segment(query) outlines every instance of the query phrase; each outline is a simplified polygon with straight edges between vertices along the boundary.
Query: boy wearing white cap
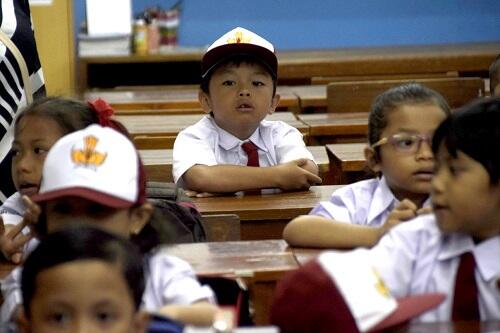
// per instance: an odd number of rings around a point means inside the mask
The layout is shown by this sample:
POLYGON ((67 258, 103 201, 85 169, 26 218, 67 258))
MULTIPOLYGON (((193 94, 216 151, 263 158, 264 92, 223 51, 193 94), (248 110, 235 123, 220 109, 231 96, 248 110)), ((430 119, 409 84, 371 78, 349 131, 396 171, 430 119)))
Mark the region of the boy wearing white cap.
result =
POLYGON ((222 193, 271 188, 290 190, 306 189, 315 184, 321 183, 321 178, 317 176, 318 170, 311 154, 306 148, 299 131, 283 122, 263 120, 267 115, 273 113, 279 101, 279 97, 276 93, 277 71, 277 61, 273 45, 253 32, 238 27, 230 31, 217 40, 209 47, 202 60, 202 81, 200 86, 199 99, 204 110, 208 115, 194 125, 187 128, 179 133, 174 144, 173 157, 173 174, 175 182, 199 195, 203 193, 222 193))
MULTIPOLYGON (((142 298, 142 306, 146 311, 159 312, 179 320, 197 323, 200 318, 214 312, 216 307, 210 304, 214 298, 212 290, 199 284, 190 265, 179 259, 154 250, 159 241, 157 231, 149 221, 152 213, 152 206, 145 199, 145 175, 140 158, 132 142, 126 137, 115 130, 97 125, 91 125, 85 129, 71 133, 58 140, 48 153, 43 167, 42 180, 38 194, 32 197, 33 202, 28 209, 27 215, 37 215, 35 228, 39 237, 75 223, 91 224, 126 237, 130 237, 137 244, 144 255, 147 275, 146 288, 142 298)), ((1 313, 3 322, 14 319, 22 299, 19 288, 20 269, 16 269, 2 284, 2 291, 4 298, 1 313)))

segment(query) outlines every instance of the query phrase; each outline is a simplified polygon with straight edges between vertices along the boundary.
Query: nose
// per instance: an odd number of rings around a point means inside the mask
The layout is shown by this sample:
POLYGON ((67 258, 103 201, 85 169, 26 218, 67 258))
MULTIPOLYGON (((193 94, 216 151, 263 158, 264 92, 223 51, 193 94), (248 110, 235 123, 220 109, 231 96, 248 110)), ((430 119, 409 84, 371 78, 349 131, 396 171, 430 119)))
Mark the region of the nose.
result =
POLYGON ((21 155, 15 157, 14 160, 15 165, 15 169, 17 173, 27 173, 31 172, 33 163, 32 162, 32 158, 28 155, 30 154, 19 154, 21 155))
POLYGON ((246 87, 248 86, 242 86, 239 92, 239 96, 242 97, 249 97, 250 95, 250 90, 246 87))
POLYGON ((416 156, 417 159, 430 160, 434 159, 433 158, 433 154, 430 142, 427 140, 422 140, 420 142, 416 156))

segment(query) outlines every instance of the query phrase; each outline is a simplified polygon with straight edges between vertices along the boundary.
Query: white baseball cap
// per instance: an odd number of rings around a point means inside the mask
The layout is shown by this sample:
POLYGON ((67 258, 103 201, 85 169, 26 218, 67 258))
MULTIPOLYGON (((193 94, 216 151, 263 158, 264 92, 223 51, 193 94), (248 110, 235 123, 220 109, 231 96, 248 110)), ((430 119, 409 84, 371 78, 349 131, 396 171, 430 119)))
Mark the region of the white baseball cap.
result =
POLYGON ((282 333, 333 332, 354 333, 379 331, 397 325, 439 305, 445 298, 444 294, 430 294, 414 295, 400 299, 394 298, 373 266, 370 262, 368 250, 360 249, 355 251, 345 252, 330 251, 323 253, 315 260, 308 263, 296 271, 286 276, 278 285, 271 311, 271 323, 279 326, 282 333))
POLYGON ((221 63, 230 57, 241 54, 250 55, 261 61, 267 68, 273 77, 277 78, 277 71, 278 63, 274 48, 272 44, 263 38, 249 30, 239 27, 237 27, 228 32, 211 44, 204 55, 201 62, 201 67, 202 77, 204 78, 221 63))
POLYGON ((98 125, 92 125, 84 129, 71 133, 58 140, 50 150, 44 163, 40 189, 38 194, 32 197, 35 202, 40 202, 70 196, 81 197, 109 207, 118 208, 126 208, 145 202, 145 177, 141 161, 133 144, 126 136, 111 128, 98 125))

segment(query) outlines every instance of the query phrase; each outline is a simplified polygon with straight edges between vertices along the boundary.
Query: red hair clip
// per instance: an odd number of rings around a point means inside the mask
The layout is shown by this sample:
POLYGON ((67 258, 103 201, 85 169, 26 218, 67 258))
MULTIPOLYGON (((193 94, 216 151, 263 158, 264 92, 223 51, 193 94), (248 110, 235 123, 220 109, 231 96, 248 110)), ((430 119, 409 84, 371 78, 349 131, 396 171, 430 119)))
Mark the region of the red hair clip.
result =
POLYGON ((101 126, 106 127, 112 127, 111 117, 114 113, 114 111, 110 105, 107 102, 100 98, 99 98, 91 102, 89 100, 88 104, 96 113, 98 115, 99 123, 101 126))

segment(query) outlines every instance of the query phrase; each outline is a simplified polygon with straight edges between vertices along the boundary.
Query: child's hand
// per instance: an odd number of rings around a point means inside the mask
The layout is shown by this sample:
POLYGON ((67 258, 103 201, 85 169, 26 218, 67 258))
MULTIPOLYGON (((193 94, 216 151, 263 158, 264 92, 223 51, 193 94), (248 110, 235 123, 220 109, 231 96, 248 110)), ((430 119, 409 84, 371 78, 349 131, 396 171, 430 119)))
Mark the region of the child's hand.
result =
POLYGON ((387 232, 391 228, 399 224, 404 221, 410 220, 418 215, 418 209, 416 205, 412 201, 408 199, 404 199, 395 207, 389 215, 384 225, 380 228, 381 236, 387 232))
POLYGON ((26 225, 32 226, 39 222, 38 221, 38 220, 41 213, 41 209, 39 205, 32 201, 28 196, 24 195, 22 197, 23 202, 26 206, 26 210, 23 218, 23 222, 26 221, 26 225))
POLYGON ((310 172, 302 167, 307 164, 309 160, 304 158, 302 158, 287 163, 281 164, 275 167, 279 170, 277 177, 278 183, 280 188, 284 190, 293 190, 308 189, 310 186, 322 183, 322 179, 318 176, 310 172))
POLYGON ((29 234, 23 234, 22 231, 30 222, 24 218, 19 224, 13 226, 5 227, 3 220, 0 215, 0 249, 5 258, 16 264, 20 264, 23 255, 22 248, 33 236, 31 230, 29 234))

